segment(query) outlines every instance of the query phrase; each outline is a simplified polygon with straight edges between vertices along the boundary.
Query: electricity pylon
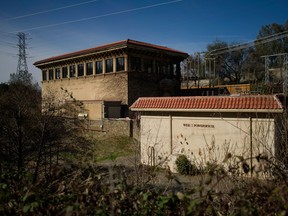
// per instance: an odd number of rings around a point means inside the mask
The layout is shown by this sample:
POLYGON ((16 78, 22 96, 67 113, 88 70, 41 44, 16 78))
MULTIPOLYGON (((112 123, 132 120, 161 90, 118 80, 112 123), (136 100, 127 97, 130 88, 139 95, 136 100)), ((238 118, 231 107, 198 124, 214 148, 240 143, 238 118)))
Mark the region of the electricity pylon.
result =
POLYGON ((26 51, 26 34, 21 32, 20 32, 17 34, 18 38, 18 45, 17 45, 19 49, 18 56, 18 62, 17 69, 16 73, 10 74, 10 82, 21 82, 27 84, 31 84, 32 80, 32 74, 29 73, 26 59, 27 56, 26 51))
POLYGON ((19 47, 18 55, 18 59, 17 72, 15 73, 19 74, 23 73, 28 72, 28 68, 26 58, 26 34, 22 32, 20 32, 17 34, 18 38, 18 49, 19 47))

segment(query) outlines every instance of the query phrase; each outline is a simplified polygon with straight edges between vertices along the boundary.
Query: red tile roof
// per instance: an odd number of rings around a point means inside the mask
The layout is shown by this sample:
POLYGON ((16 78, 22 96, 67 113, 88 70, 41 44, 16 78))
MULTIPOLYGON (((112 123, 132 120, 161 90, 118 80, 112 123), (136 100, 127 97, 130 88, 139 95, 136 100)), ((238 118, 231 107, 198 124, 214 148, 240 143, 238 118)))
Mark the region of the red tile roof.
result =
POLYGON ((173 49, 163 46, 148 43, 127 39, 128 40, 124 40, 99 46, 92 48, 82 50, 65 54, 49 58, 35 62, 34 65, 36 65, 51 62, 51 61, 62 60, 62 59, 76 57, 82 55, 91 54, 96 52, 103 51, 110 49, 110 48, 127 47, 130 45, 134 45, 142 47, 150 48, 175 53, 184 57, 188 57, 188 54, 184 52, 173 49))
POLYGON ((253 111, 264 112, 283 112, 283 107, 281 103, 278 98, 274 95, 241 95, 239 96, 207 96, 185 97, 152 97, 140 98, 134 102, 134 104, 129 108, 133 111, 186 111, 195 112, 216 111, 231 112, 235 111, 240 112, 249 112, 253 111))

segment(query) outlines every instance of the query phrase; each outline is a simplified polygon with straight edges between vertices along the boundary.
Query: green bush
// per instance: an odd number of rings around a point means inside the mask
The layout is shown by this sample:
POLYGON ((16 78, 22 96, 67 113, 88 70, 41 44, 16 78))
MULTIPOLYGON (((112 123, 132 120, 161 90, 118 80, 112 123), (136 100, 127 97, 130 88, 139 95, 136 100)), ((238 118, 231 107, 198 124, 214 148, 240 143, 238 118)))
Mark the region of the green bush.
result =
POLYGON ((180 174, 187 175, 196 175, 200 173, 199 169, 195 166, 197 165, 192 164, 185 155, 181 155, 177 158, 176 162, 177 170, 180 174))

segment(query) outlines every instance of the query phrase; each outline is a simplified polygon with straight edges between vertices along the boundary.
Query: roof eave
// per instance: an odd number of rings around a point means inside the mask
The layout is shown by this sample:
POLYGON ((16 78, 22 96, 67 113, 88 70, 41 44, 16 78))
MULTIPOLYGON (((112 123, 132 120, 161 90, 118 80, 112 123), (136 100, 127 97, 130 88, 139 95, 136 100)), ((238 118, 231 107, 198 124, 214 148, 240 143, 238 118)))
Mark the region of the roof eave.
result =
POLYGON ((76 59, 89 56, 92 56, 96 54, 100 54, 105 52, 112 51, 120 49, 127 47, 127 45, 125 44, 120 44, 109 47, 107 47, 103 49, 96 49, 99 47, 95 47, 95 50, 93 50, 94 48, 89 49, 82 51, 78 51, 71 53, 64 54, 62 55, 49 58, 37 61, 33 64, 34 66, 38 67, 53 63, 64 61, 72 59, 76 59), (81 52, 83 53, 80 53, 81 52))
POLYGON ((283 113, 283 109, 166 109, 148 108, 136 108, 130 107, 131 111, 140 112, 160 112, 158 111, 165 112, 204 112, 223 113, 283 113))
POLYGON ((96 47, 83 50, 72 52, 65 54, 37 61, 33 64, 34 66, 39 67, 49 64, 64 61, 70 59, 78 58, 84 56, 88 56, 97 54, 103 52, 112 51, 116 49, 129 48, 131 45, 137 47, 143 47, 146 49, 156 50, 160 50, 164 52, 170 53, 170 55, 176 55, 182 58, 183 60, 189 56, 188 53, 172 49, 167 47, 141 42, 128 39, 129 40, 124 40, 116 42, 109 44, 107 44, 96 47))

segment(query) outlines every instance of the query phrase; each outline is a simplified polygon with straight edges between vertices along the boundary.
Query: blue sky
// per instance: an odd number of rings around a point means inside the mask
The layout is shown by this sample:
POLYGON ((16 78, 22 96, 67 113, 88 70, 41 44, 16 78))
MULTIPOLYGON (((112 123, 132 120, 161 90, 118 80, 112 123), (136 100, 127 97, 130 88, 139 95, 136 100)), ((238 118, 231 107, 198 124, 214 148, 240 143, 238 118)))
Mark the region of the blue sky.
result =
POLYGON ((282 0, 81 0, 5 0, 1 0, 0 5, 0 82, 8 82, 10 73, 16 72, 18 60, 17 32, 27 32, 27 58, 28 68, 36 81, 40 81, 40 70, 32 66, 35 61, 69 52, 80 50, 125 39, 132 39, 165 46, 187 52, 189 54, 206 50, 207 44, 212 43, 217 39, 229 42, 243 43, 255 39, 261 26, 273 23, 284 24, 288 17, 288 0, 282 0))

